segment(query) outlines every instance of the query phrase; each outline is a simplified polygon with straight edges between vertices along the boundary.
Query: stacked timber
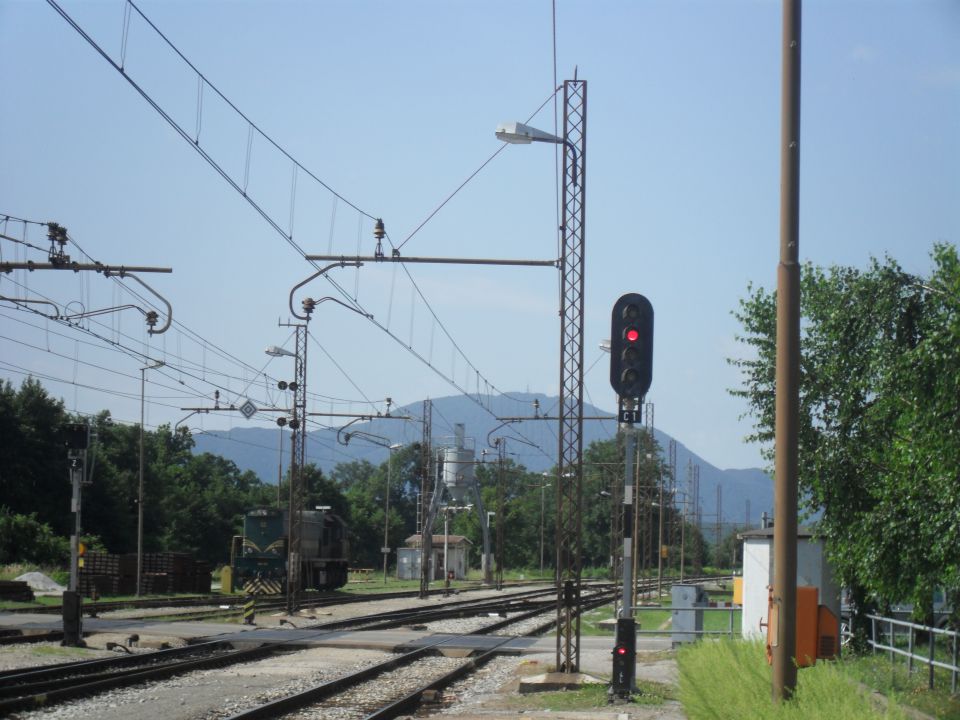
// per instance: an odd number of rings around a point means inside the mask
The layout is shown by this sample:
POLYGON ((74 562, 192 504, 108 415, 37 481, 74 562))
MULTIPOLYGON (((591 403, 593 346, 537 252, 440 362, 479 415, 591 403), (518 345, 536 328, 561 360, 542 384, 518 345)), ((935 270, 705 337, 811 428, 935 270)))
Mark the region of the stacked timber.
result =
POLYGON ((4 580, 0 582, 0 600, 8 601, 29 602, 34 602, 34 597, 33 592, 26 581, 8 581, 4 580))
MULTIPOLYGON (((209 593, 211 582, 211 565, 204 561, 197 561, 188 553, 144 553, 142 571, 142 592, 146 594, 186 593, 194 592, 209 593)), ((105 553, 87 553, 80 577, 80 593, 92 598, 94 592, 99 596, 132 594, 136 592, 137 556, 133 554, 117 555, 105 553)))

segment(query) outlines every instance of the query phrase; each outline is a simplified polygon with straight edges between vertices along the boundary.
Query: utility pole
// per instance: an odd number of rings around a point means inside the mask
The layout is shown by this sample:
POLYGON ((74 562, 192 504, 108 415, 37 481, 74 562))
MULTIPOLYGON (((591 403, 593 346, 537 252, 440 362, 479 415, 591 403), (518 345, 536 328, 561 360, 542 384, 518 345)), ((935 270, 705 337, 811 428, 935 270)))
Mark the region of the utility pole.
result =
POLYGON ((722 486, 718 483, 716 490, 716 516, 715 541, 717 566, 719 567, 719 550, 721 541, 722 527, 722 486))
POLYGON ((775 703, 791 698, 797 683, 796 650, 798 470, 800 323, 799 209, 800 110, 801 92, 801 0, 783 0, 780 177, 780 261, 778 267, 775 418, 775 499, 773 600, 769 617, 772 651, 772 696, 775 703))
MULTIPOLYGON (((635 462, 636 432, 632 425, 625 424, 622 428, 625 444, 623 511, 623 577, 621 618, 633 618, 634 599, 633 594, 635 586, 633 570, 634 566, 634 524, 635 462)), ((633 400, 622 400, 624 411, 633 411, 633 400)))
POLYGON ((658 486, 659 490, 658 511, 658 542, 657 553, 658 557, 657 580, 657 602, 660 602, 662 590, 663 563, 664 555, 664 499, 663 476, 662 472, 658 472, 658 486))
POLYGON ((496 531, 496 573, 495 577, 496 587, 498 591, 503 589, 503 565, 504 547, 505 511, 506 437, 497 438, 498 460, 497 505, 496 516, 497 520, 496 531))
POLYGON ((89 444, 89 427, 84 424, 69 424, 64 429, 64 444, 68 450, 69 472, 72 489, 71 508, 74 521, 74 531, 70 539, 71 557, 69 589, 63 595, 62 609, 63 631, 63 645, 76 647, 85 645, 82 639, 82 626, 81 595, 79 586, 81 521, 81 507, 82 485, 85 471, 86 451, 89 444))
POLYGON ((145 418, 145 371, 162 367, 165 363, 161 361, 157 361, 140 369, 141 379, 141 413, 139 433, 139 468, 138 477, 139 481, 138 500, 137 549, 137 579, 136 596, 140 597, 143 591, 142 577, 143 573, 143 557, 144 509, 145 500, 144 485, 144 474, 145 454, 144 450, 145 418))
POLYGON ((671 439, 668 446, 668 460, 670 471, 669 484, 669 494, 671 501, 671 513, 668 519, 669 523, 667 533, 667 542, 671 549, 676 546, 676 504, 677 482, 677 444, 675 440, 671 439))
POLYGON ((432 528, 433 520, 430 513, 432 505, 432 469, 431 465, 432 451, 431 447, 432 427, 432 402, 429 398, 423 402, 423 418, 420 466, 421 477, 420 530, 421 545, 420 562, 420 599, 426 599, 429 595, 429 586, 431 577, 432 547, 432 528))

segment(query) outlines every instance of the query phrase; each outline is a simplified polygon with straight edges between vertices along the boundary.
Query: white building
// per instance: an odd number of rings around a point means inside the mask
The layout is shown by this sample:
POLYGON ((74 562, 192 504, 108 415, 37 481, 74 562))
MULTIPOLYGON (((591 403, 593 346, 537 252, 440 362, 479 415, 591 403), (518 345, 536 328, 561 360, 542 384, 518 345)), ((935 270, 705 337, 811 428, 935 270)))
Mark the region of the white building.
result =
MULTIPOLYGON (((773 584, 774 568, 773 527, 740 533, 737 537, 744 541, 743 560, 743 604, 741 632, 744 638, 766 637, 766 628, 761 629, 760 622, 766 623, 768 618, 768 586, 773 584)), ((811 530, 800 527, 797 537, 797 586, 816 586, 819 590, 819 604, 827 606, 839 619, 840 615, 840 591, 834 579, 833 572, 825 557, 822 542, 813 538, 811 530)))
MULTIPOLYGON (((433 580, 444 580, 444 567, 453 572, 453 579, 466 579, 468 568, 468 560, 469 548, 473 544, 468 538, 458 535, 452 535, 434 534, 432 538, 432 554, 433 580), (446 563, 444 557, 445 537, 446 539, 447 554, 446 563)), ((420 575, 420 535, 412 535, 405 540, 406 547, 400 549, 398 553, 398 578, 403 579, 418 579, 420 575)))

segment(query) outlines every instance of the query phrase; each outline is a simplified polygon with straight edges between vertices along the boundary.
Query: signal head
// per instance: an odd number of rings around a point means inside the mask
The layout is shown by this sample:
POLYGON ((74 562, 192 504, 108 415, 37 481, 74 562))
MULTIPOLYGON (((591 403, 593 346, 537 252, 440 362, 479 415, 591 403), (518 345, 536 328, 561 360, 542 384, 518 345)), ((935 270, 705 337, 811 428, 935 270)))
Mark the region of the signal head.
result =
POLYGON ((628 293, 617 300, 612 310, 611 345, 610 349, 611 359, 610 382, 615 392, 622 398, 640 398, 646 395, 652 380, 653 309, 649 301, 643 296, 637 293, 628 293))

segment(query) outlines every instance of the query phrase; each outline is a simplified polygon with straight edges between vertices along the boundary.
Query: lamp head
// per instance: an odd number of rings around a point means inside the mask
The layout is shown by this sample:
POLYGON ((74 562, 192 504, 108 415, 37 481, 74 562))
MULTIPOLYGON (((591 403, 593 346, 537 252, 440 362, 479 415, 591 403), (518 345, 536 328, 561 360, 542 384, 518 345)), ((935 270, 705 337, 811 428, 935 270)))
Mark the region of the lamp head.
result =
POLYGON ((273 357, 280 357, 284 356, 295 357, 296 355, 295 353, 278 346, 273 345, 266 347, 265 352, 266 354, 273 357))
POLYGON ((534 141, 561 144, 563 143, 563 139, 557 136, 545 132, 519 122, 503 122, 498 125, 495 132, 496 137, 502 141, 513 144, 529 144, 534 141))

